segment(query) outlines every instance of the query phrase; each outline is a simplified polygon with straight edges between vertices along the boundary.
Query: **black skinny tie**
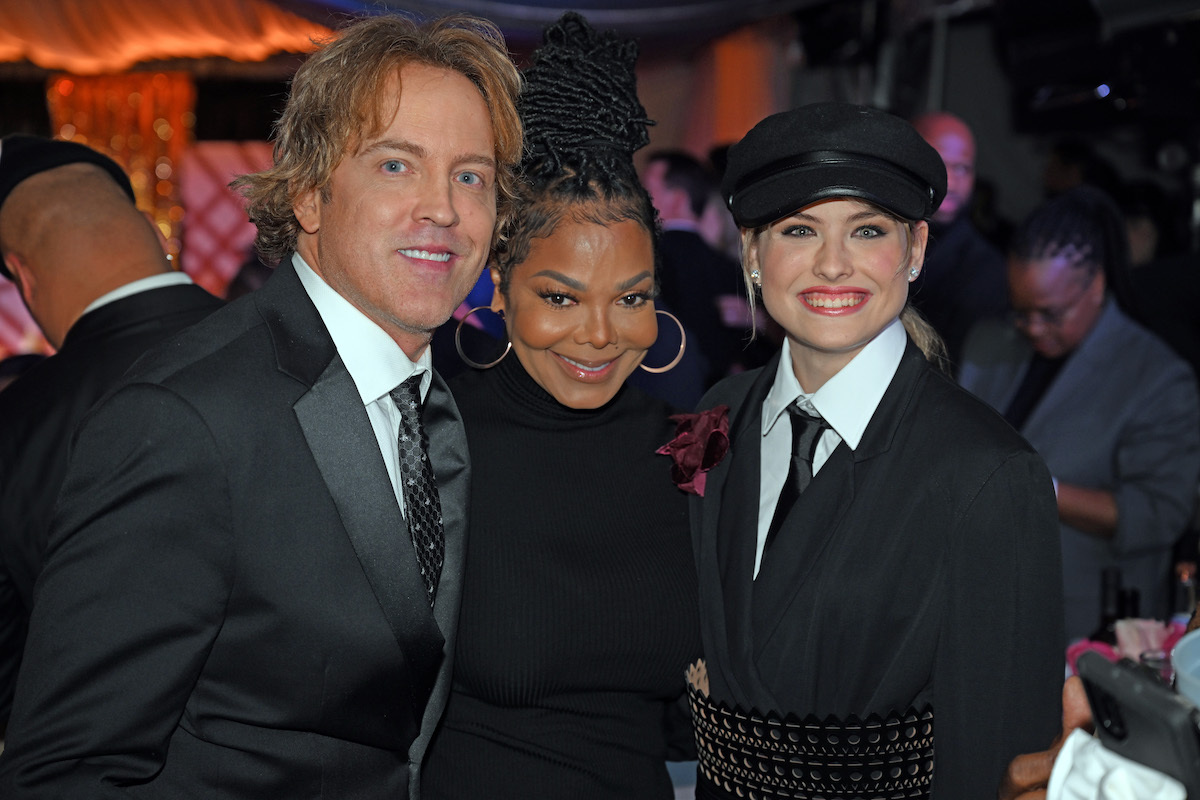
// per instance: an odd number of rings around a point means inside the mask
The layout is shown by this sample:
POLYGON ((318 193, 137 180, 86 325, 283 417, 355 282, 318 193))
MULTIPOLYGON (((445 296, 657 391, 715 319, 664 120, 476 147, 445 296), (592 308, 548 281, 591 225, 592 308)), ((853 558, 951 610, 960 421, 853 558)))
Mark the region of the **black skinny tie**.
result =
POLYGON ((792 452, 788 474, 781 490, 767 535, 766 547, 770 547, 777 535, 784 519, 795 504, 812 479, 812 462, 817 444, 823 431, 830 427, 822 417, 809 414, 793 402, 787 409, 791 416, 792 442, 792 452))
POLYGON ((440 500, 433 471, 428 455, 429 439, 421 422, 420 374, 412 376, 394 389, 390 394, 400 413, 401 421, 398 437, 399 467, 407 524, 431 607, 434 602, 444 558, 445 545, 440 500))

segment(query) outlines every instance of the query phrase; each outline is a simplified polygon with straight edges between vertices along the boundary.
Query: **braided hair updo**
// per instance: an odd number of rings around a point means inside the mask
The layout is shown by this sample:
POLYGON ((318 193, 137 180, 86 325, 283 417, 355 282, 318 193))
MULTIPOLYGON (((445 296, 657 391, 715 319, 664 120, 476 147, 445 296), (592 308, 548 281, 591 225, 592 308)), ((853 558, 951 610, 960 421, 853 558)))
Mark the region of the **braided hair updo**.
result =
POLYGON ((1104 272, 1107 287, 1129 311, 1130 255, 1124 220, 1115 202, 1100 189, 1084 185, 1069 190, 1044 203, 1021 224, 1010 244, 1010 254, 1022 263, 1062 257, 1089 279, 1097 272, 1104 272))
POLYGON ((532 239, 549 237, 562 220, 609 225, 632 219, 653 237, 656 232, 656 213, 646 190, 640 185, 631 155, 649 142, 647 127, 652 124, 637 97, 634 67, 637 56, 637 42, 618 39, 613 32, 599 34, 578 13, 568 12, 543 32, 543 44, 533 54, 533 63, 525 72, 525 85, 518 106, 525 129, 525 145, 514 213, 502 231, 493 264, 501 273, 500 290, 506 293, 513 269, 528 257, 532 239))

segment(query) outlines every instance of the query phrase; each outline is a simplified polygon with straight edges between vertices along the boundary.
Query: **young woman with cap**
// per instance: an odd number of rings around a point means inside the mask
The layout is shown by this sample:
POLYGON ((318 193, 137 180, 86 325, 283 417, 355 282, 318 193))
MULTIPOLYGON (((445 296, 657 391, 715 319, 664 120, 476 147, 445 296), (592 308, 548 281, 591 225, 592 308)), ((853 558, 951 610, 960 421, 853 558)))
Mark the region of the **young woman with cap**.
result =
POLYGON ((945 193, 946 175, 938 154, 901 119, 866 107, 826 102, 768 117, 731 149, 723 190, 742 235, 746 281, 787 335, 780 354, 765 367, 725 380, 701 401, 701 416, 728 413, 728 453, 707 472, 703 493, 692 498, 692 525, 699 569, 704 660, 688 672, 700 757, 697 797, 994 798, 1008 759, 1046 743, 1057 730, 1063 662, 1059 552, 1052 481, 1040 459, 999 417, 953 383, 937 367, 939 340, 907 304, 908 284, 921 270, 930 217, 945 193))

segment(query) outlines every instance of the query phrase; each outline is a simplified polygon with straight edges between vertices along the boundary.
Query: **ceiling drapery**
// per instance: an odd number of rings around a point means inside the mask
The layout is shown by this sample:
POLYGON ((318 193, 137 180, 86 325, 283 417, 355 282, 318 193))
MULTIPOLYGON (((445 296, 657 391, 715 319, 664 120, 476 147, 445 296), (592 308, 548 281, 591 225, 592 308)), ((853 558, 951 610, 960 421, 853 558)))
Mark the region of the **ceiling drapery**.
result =
MULTIPOLYGON (((527 50, 539 41, 541 29, 567 9, 556 0, 191 0, 102 0, 84 3, 77 0, 5 0, 0 5, 0 62, 28 61, 39 67, 81 75, 122 72, 141 62, 181 58, 223 57, 242 62, 260 61, 277 52, 305 52, 349 17, 391 10, 427 17, 457 12, 475 13, 496 22, 517 50, 527 50)), ((569 7, 586 15, 596 28, 639 39, 647 50, 663 53, 691 50, 741 26, 829 0, 580 0, 569 7)))
POLYGON ((224 57, 237 61, 260 61, 277 52, 307 52, 314 48, 311 41, 329 36, 328 28, 264 0, 208 0, 193 3, 156 0, 112 0, 84 3, 73 0, 5 0, 0 6, 0 62, 27 60, 42 68, 82 75, 121 72, 140 62, 176 58, 224 57))
POLYGON ((526 50, 540 41, 541 30, 568 9, 580 12, 599 30, 616 30, 620 35, 639 39, 647 48, 660 52, 690 50, 746 24, 831 0, 578 0, 569 4, 556 0, 271 0, 277 5, 320 22, 335 19, 331 15, 376 13, 383 9, 406 12, 427 17, 463 12, 479 15, 493 21, 502 29, 512 46, 526 50))

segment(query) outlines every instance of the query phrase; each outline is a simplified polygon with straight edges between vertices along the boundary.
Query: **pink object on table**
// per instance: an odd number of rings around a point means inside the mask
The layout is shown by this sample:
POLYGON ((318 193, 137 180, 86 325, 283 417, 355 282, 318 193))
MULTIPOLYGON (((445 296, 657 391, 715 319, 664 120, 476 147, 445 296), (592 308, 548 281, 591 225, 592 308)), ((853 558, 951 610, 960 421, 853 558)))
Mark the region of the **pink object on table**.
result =
POLYGON ((1138 661, 1143 653, 1157 651, 1169 653, 1176 643, 1184 634, 1186 626, 1179 622, 1164 623, 1158 620, 1140 619, 1127 619, 1117 621, 1115 627, 1117 642, 1115 647, 1103 642, 1090 640, 1080 640, 1067 647, 1067 661, 1071 674, 1077 674, 1076 663, 1081 654, 1090 650, 1096 651, 1111 661, 1127 658, 1138 661))

